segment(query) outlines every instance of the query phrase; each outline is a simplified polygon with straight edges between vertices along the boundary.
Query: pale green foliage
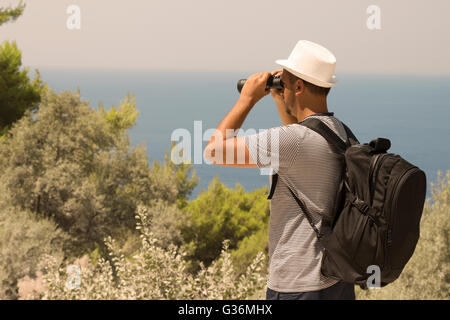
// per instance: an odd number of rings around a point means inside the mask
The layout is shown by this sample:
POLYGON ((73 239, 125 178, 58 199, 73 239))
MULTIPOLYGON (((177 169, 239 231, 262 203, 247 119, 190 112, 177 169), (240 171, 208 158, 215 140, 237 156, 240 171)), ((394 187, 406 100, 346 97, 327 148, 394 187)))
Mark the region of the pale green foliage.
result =
POLYGON ((233 268, 228 250, 228 242, 225 241, 220 258, 212 263, 207 269, 203 267, 197 275, 193 276, 186 271, 187 265, 184 259, 185 252, 173 245, 166 249, 160 248, 151 231, 149 216, 145 208, 140 207, 136 217, 139 221, 136 226, 141 232, 141 246, 136 255, 129 259, 124 256, 117 247, 115 242, 110 237, 106 241, 114 267, 115 273, 110 263, 102 259, 94 268, 93 262, 81 270, 81 288, 69 290, 66 286, 67 276, 65 267, 60 266, 55 258, 47 257, 47 272, 44 276, 48 289, 41 298, 46 299, 243 299, 250 298, 265 286, 265 279, 262 274, 263 254, 259 253, 244 275, 236 277, 233 268))
MULTIPOLYGON (((159 199, 154 201, 148 206, 141 206, 141 215, 145 215, 150 222, 151 220, 150 230, 157 242, 157 245, 162 248, 167 249, 172 245, 179 246, 183 245, 183 240, 180 229, 184 225, 188 224, 189 222, 186 218, 184 212, 178 208, 176 204, 171 204, 165 201, 159 199)), ((118 242, 125 256, 130 256, 139 250, 141 240, 140 239, 138 234, 130 232, 120 237, 125 240, 118 242)))
MULTIPOLYGON (((178 207, 181 208, 185 207, 187 204, 187 199, 191 194, 194 188, 198 185, 199 179, 196 175, 196 173, 193 169, 193 165, 184 163, 176 164, 173 162, 169 156, 168 152, 166 150, 163 164, 156 160, 153 161, 153 165, 152 169, 158 174, 163 176, 170 175, 174 175, 175 183, 177 189, 178 197, 178 207)), ((171 146, 171 151, 175 146, 174 141, 171 146)))
POLYGON ((172 244, 177 246, 181 245, 183 240, 181 235, 180 226, 186 223, 185 213, 178 209, 175 204, 170 204, 160 200, 156 200, 148 207, 141 207, 141 215, 147 215, 148 219, 151 223, 149 228, 153 235, 158 240, 157 244, 163 248, 167 248, 172 244))
POLYGON ((420 238, 414 254, 397 280, 391 284, 379 289, 363 290, 357 289, 357 299, 450 299, 450 196, 450 171, 447 171, 445 177, 441 179, 441 172, 438 172, 438 178, 437 185, 431 182, 431 188, 432 198, 428 199, 425 205, 421 222, 421 229, 420 238))
POLYGON ((2 206, 0 210, 0 299, 16 299, 18 296, 18 289, 17 284, 19 279, 25 276, 33 276, 37 270, 37 265, 41 258, 45 254, 51 254, 54 256, 61 256, 61 251, 62 243, 66 238, 63 232, 57 229, 56 225, 52 221, 45 219, 37 220, 33 215, 28 212, 2 206))
POLYGON ((103 244, 103 239, 109 235, 117 237, 135 228, 134 213, 139 202, 146 205, 158 199, 174 205, 180 197, 186 196, 182 192, 188 193, 193 184, 182 169, 158 165, 154 168, 149 167, 147 154, 144 146, 130 148, 129 137, 123 130, 130 125, 135 113, 134 100, 124 100, 126 107, 119 106, 112 122, 105 120, 104 115, 109 113, 104 111, 99 113, 80 99, 79 93, 65 92, 58 94, 49 89, 43 96, 38 112, 34 115, 29 114, 17 122, 9 132, 6 139, 0 142, 0 197, 7 203, 32 212, 39 216, 53 219, 61 228, 72 236, 73 248, 82 252, 98 243, 103 244), (128 120, 120 121, 120 116, 124 116, 128 120))
POLYGON ((127 99, 122 100, 119 107, 111 106, 110 110, 105 110, 102 102, 99 106, 99 112, 105 119, 109 124, 112 130, 116 133, 120 134, 130 128, 135 124, 139 111, 135 107, 135 98, 134 94, 131 98, 129 93, 126 98, 127 99))
POLYGON ((0 7, 0 25, 1 25, 7 22, 16 20, 19 16, 21 16, 25 8, 25 6, 21 0, 20 3, 15 7, 0 7))

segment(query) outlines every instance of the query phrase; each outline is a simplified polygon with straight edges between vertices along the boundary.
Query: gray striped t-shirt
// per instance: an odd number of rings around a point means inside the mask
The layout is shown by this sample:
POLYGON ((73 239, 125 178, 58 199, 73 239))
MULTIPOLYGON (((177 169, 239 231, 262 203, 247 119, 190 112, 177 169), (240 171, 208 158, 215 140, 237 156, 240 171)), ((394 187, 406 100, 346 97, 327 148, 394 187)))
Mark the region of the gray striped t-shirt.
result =
MULTIPOLYGON (((270 128, 257 134, 246 136, 245 141, 251 157, 257 164, 259 168, 272 168, 271 172, 278 171, 278 182, 270 204, 269 241, 269 275, 267 285, 270 289, 281 292, 302 292, 319 290, 333 285, 339 281, 321 275, 320 268, 322 257, 322 248, 306 217, 289 191, 287 185, 301 198, 309 210, 316 227, 320 228, 322 215, 331 212, 335 201, 342 166, 324 138, 314 131, 298 124, 270 128)), ((308 116, 320 119, 343 139, 347 140, 347 135, 341 122, 331 112, 323 114, 316 114, 308 116)))

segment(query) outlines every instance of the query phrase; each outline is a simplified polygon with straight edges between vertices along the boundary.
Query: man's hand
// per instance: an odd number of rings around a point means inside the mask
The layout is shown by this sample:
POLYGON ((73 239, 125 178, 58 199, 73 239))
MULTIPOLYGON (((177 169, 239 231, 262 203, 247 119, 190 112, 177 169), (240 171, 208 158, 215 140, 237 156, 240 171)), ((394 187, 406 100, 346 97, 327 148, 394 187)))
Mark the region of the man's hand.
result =
MULTIPOLYGON (((280 104, 284 105, 285 104, 283 95, 283 91, 282 89, 278 89, 272 88, 270 89, 271 95, 277 104, 277 105, 280 104)), ((278 76, 277 75, 281 76, 282 72, 282 70, 275 70, 270 73, 274 76, 278 76)))
MULTIPOLYGON (((282 88, 281 90, 277 89, 271 88, 270 91, 273 98, 276 104, 278 111, 279 115, 283 125, 287 125, 298 122, 296 116, 291 112, 293 111, 289 111, 284 100, 284 91, 282 88)), ((282 70, 275 70, 270 73, 273 75, 280 75, 281 77, 282 71, 282 70)))
POLYGON ((243 87, 241 93, 241 98, 249 98, 252 104, 256 104, 262 98, 270 93, 270 90, 266 90, 267 81, 271 74, 272 73, 266 72, 261 72, 252 75, 248 78, 243 87))

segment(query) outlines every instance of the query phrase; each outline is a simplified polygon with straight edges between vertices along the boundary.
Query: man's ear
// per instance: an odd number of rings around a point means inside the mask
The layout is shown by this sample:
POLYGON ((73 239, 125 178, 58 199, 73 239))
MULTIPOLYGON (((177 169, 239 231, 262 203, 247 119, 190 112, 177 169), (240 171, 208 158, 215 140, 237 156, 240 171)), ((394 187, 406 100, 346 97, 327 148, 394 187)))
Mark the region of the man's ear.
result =
POLYGON ((295 94, 297 95, 301 95, 306 89, 305 85, 302 79, 298 79, 295 83, 295 94))

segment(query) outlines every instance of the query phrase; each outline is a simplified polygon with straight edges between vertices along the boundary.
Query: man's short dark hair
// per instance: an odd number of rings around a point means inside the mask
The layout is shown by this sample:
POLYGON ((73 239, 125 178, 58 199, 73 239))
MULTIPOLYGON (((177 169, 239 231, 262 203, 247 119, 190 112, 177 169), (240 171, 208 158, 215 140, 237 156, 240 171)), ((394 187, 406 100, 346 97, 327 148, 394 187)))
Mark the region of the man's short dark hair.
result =
MULTIPOLYGON (((330 88, 321 87, 313 84, 305 80, 301 79, 305 85, 308 91, 315 95, 320 95, 327 96, 330 90, 330 88)), ((284 71, 288 76, 287 78, 291 84, 300 79, 300 78, 289 72, 285 70, 284 71)))

